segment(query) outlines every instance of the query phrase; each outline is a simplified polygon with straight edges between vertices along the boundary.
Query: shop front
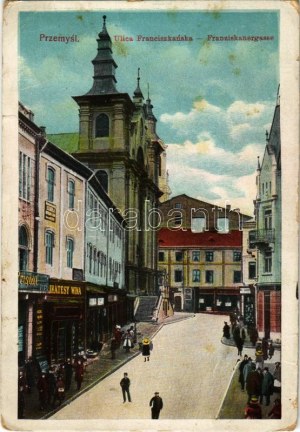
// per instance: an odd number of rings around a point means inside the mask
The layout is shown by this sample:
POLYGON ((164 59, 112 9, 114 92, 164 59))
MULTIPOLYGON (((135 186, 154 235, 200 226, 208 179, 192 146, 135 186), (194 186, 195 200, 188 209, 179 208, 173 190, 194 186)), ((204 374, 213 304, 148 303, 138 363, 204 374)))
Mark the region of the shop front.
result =
POLYGON ((196 292, 196 307, 198 312, 204 312, 227 313, 234 312, 240 308, 240 294, 239 289, 224 289, 216 288, 208 290, 199 288, 196 292))
POLYGON ((84 326, 85 318, 85 286, 83 282, 75 281, 70 281, 50 279, 49 287, 46 300, 43 305, 43 318, 45 333, 44 337, 45 345, 45 353, 49 364, 55 363, 59 363, 71 357, 79 351, 85 348, 85 330, 84 326))
POLYGON ((86 348, 93 351, 98 351, 100 342, 104 341, 104 336, 106 332, 105 311, 105 305, 107 301, 107 296, 104 289, 98 288, 91 285, 87 283, 86 290, 86 348))
POLYGON ((19 294, 18 303, 18 365, 22 367, 29 357, 37 357, 43 354, 43 324, 40 311, 40 306, 43 302, 46 295, 47 295, 49 284, 49 276, 44 274, 24 271, 18 273, 18 290, 19 294))

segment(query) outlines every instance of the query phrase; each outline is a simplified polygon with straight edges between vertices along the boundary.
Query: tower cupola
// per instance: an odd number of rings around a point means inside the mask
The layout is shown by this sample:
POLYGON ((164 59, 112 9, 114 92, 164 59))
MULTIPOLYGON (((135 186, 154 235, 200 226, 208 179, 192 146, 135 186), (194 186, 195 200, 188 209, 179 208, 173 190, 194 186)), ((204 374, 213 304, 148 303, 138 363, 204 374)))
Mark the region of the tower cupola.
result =
POLYGON ((140 105, 143 104, 144 97, 140 88, 140 68, 138 68, 137 85, 137 86, 134 92, 133 99, 133 100, 136 105, 140 105))
POLYGON ((115 77, 115 69, 118 67, 114 60, 112 56, 112 44, 111 39, 107 31, 106 24, 106 17, 104 14, 103 19, 103 24, 102 31, 98 35, 97 44, 98 42, 98 51, 96 57, 91 61, 94 66, 94 75, 93 77, 94 81, 93 85, 91 89, 86 95, 98 95, 107 94, 118 93, 116 86, 117 81, 115 77))

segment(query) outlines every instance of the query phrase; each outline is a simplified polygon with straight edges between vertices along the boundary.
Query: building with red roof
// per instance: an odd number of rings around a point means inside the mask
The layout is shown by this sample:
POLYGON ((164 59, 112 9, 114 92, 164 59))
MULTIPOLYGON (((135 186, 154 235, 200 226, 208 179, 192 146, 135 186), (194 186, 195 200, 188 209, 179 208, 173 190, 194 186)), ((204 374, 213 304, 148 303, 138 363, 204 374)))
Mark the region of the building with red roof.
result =
POLYGON ((179 195, 162 204, 160 208, 163 218, 163 223, 158 235, 159 247, 159 270, 165 273, 168 283, 170 300, 176 311, 207 312, 229 313, 240 309, 240 289, 242 285, 242 224, 252 217, 240 214, 238 209, 232 210, 228 205, 224 208, 183 195, 179 195))

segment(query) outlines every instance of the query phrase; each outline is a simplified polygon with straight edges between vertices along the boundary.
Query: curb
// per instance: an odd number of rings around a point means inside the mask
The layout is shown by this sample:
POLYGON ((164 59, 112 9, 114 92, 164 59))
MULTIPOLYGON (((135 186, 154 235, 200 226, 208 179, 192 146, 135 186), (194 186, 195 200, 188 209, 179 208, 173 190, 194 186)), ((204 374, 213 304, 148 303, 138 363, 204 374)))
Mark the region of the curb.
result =
POLYGON ((226 389, 224 393, 223 397, 221 401, 220 406, 215 417, 216 420, 218 420, 226 397, 228 393, 230 387, 237 368, 240 363, 240 360, 237 360, 232 372, 226 389))

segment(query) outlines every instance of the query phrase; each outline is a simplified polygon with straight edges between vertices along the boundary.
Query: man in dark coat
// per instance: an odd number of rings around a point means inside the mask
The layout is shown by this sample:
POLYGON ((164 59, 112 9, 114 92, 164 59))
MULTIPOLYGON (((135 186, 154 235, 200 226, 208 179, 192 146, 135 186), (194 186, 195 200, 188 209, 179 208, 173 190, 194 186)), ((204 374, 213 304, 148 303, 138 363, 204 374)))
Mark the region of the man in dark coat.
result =
POLYGON ((24 416, 25 401, 25 397, 24 395, 27 387, 26 380, 22 371, 21 370, 19 374, 18 387, 18 418, 23 420, 24 416))
POLYGON ((110 348, 111 352, 111 359, 115 359, 115 352, 119 346, 119 345, 115 337, 114 336, 111 340, 110 348))
POLYGON ((261 393, 261 379, 258 371, 255 370, 255 366, 253 363, 252 367, 252 371, 248 374, 246 382, 246 388, 248 395, 248 403, 249 403, 252 396, 259 396, 261 393))
POLYGON ((75 370, 75 380, 77 383, 77 390, 80 390, 81 388, 82 383, 83 379, 84 372, 84 368, 81 360, 78 360, 75 370))
POLYGON ((27 389, 28 393, 32 393, 31 392, 35 385, 35 366, 32 357, 29 357, 28 361, 26 361, 25 366, 25 374, 28 388, 27 386, 27 389))
POLYGON ((244 355, 244 359, 241 362, 239 366, 239 382, 241 385, 241 390, 244 391, 245 382, 244 379, 244 375, 243 373, 244 367, 248 362, 248 356, 246 355, 244 355))
POLYGON ((126 393, 129 402, 132 402, 131 399, 129 388, 130 386, 130 380, 127 373, 124 373, 124 377, 121 379, 120 383, 121 389, 122 387, 123 403, 127 402, 126 401, 126 393))
POLYGON ((37 386, 39 394, 40 410, 44 410, 46 407, 46 406, 48 399, 48 385, 46 377, 46 375, 43 371, 38 381, 37 386))
POLYGON ((149 404, 151 408, 152 415, 152 419, 159 419, 159 415, 161 410, 163 407, 163 401, 161 397, 159 396, 159 392, 155 392, 154 397, 152 397, 149 404))
POLYGON ((50 367, 48 374, 46 375, 48 387, 48 405, 54 405, 55 394, 56 390, 56 377, 55 372, 53 367, 50 367))
POLYGON ((272 375, 269 371, 268 367, 265 367, 263 371, 263 376, 261 392, 261 401, 259 402, 263 403, 263 398, 265 395, 266 401, 266 406, 269 406, 270 402, 270 395, 274 393, 273 392, 274 379, 272 375))
POLYGON ((266 360, 268 359, 268 340, 264 337, 262 340, 262 347, 263 355, 263 359, 266 360))
POLYGON ((70 389, 71 385, 72 378, 73 372, 73 366, 70 358, 68 358, 64 365, 65 377, 65 391, 67 391, 70 389))
POLYGON ((230 328, 228 324, 226 323, 228 322, 224 322, 223 333, 223 337, 227 339, 230 339, 230 328))

